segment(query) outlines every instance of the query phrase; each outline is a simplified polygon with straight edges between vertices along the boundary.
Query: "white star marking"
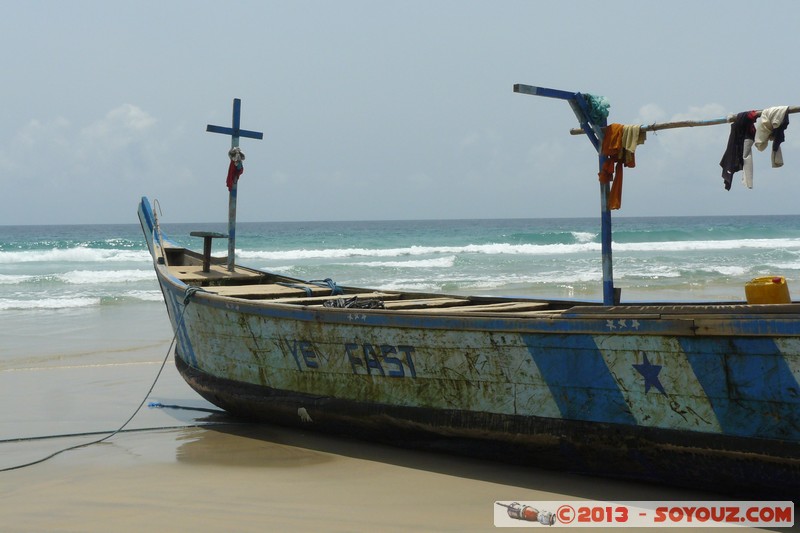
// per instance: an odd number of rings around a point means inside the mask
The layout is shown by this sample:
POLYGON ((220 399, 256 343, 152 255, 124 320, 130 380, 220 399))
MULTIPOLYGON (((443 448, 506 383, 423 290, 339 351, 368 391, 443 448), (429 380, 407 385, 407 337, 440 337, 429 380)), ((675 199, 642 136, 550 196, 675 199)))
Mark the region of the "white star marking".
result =
POLYGON ((620 329, 618 330, 629 329, 638 330, 640 326, 640 322, 635 319, 631 319, 629 324, 628 319, 621 319, 615 320, 611 319, 606 321, 606 325, 609 330, 613 330, 620 329))

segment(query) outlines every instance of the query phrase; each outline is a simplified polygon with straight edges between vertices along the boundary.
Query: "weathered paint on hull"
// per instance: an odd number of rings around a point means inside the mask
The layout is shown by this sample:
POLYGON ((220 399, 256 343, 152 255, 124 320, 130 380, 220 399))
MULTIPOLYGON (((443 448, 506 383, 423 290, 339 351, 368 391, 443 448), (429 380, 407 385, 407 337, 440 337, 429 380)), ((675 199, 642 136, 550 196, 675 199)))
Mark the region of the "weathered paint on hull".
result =
POLYGON ((532 327, 498 320, 476 325, 462 319, 430 318, 423 327, 395 316, 339 310, 271 309, 245 302, 235 304, 213 295, 198 293, 184 311, 183 294, 167 281, 164 285, 171 317, 184 317, 179 330, 179 368, 189 384, 209 400, 232 413, 328 431, 355 434, 399 444, 414 444, 504 458, 580 472, 699 486, 723 492, 787 495, 800 494, 800 424, 798 418, 798 340, 786 337, 691 337, 692 329, 680 323, 669 326, 686 336, 663 335, 664 322, 619 325, 609 334, 607 320, 550 319, 532 327), (560 320, 597 333, 565 333, 560 320))
POLYGON ((171 276, 157 253, 159 240, 149 204, 142 199, 140 218, 177 338, 176 365, 189 384, 203 396, 231 413, 287 424, 372 438, 402 445, 420 445, 578 472, 665 482, 745 495, 792 499, 800 496, 800 316, 795 307, 783 311, 773 306, 648 307, 616 316, 606 308, 581 308, 572 313, 538 318, 465 317, 323 308, 230 299, 201 291, 189 297, 186 284, 171 276))

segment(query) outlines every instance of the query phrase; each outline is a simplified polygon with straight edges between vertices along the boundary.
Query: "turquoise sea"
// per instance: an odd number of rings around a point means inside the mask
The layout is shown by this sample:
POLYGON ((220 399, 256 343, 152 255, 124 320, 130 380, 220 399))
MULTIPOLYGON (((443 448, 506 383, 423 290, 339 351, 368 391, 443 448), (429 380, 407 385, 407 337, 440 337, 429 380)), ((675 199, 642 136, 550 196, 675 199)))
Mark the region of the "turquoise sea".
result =
MULTIPOLYGON (((307 279, 331 278, 339 284, 466 294, 489 294, 602 300, 599 219, 543 219, 240 223, 237 232, 237 254, 240 264, 307 279)), ((800 291, 800 216, 617 218, 613 221, 613 252, 615 284, 622 289, 622 301, 675 301, 744 300, 744 284, 752 278, 769 275, 785 275, 791 291, 800 291)), ((115 306, 135 310, 147 307, 161 311, 161 297, 138 224, 122 225, 0 226, 0 314, 39 319, 48 312, 66 313, 115 306)), ((201 240, 188 235, 193 230, 227 231, 224 224, 171 224, 162 220, 162 229, 175 241, 201 249, 201 240)), ((216 241, 214 255, 227 255, 226 242, 216 241)))

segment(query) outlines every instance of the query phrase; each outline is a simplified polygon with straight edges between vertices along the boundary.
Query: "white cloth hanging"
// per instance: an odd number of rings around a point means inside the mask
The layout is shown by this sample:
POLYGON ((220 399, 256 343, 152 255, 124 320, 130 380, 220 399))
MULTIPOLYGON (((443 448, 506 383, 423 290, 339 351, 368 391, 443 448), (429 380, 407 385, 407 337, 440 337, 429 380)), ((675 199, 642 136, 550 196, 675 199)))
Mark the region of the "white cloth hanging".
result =
MULTIPOLYGON (((759 151, 764 151, 768 145, 774 129, 780 127, 783 122, 788 110, 788 106, 774 106, 776 107, 765 108, 762 112, 760 118, 756 123, 755 146, 759 151)), ((783 160, 780 145, 777 149, 773 150, 771 155, 772 167, 775 168, 783 166, 783 160)))

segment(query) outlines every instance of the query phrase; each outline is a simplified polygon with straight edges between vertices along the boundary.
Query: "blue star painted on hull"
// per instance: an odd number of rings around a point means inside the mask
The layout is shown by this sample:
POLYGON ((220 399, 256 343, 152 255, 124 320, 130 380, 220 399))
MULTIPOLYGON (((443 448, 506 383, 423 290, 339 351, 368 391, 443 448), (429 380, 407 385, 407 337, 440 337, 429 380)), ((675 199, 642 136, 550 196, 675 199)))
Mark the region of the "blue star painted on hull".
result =
POLYGON ((645 393, 648 393, 651 387, 654 387, 663 394, 667 395, 658 377, 659 372, 662 368, 662 365, 654 365, 649 362, 646 354, 643 355, 644 362, 641 364, 633 364, 632 366, 644 377, 645 383, 645 393))

